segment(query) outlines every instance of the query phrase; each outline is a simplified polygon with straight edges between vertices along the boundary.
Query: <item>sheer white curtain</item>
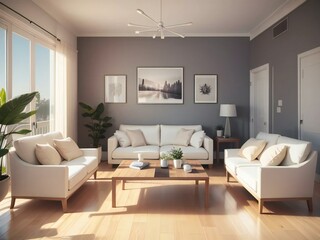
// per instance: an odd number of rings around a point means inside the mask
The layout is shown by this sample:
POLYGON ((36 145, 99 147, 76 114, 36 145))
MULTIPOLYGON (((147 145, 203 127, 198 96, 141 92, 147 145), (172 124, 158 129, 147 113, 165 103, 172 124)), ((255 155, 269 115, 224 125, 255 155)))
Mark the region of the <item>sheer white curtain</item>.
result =
POLYGON ((61 42, 56 44, 56 70, 55 93, 55 101, 54 114, 55 118, 54 125, 53 129, 62 132, 64 136, 68 136, 77 141, 77 100, 78 102, 77 93, 77 52, 66 44, 61 42))

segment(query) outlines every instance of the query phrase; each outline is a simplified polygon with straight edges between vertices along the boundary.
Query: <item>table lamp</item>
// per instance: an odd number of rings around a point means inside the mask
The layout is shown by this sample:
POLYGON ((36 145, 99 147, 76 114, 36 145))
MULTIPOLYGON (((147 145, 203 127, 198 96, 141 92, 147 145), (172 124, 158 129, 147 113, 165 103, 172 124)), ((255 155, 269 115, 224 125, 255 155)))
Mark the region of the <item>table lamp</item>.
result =
POLYGON ((228 138, 229 137, 231 136, 231 130, 229 117, 236 117, 237 115, 236 108, 235 104, 221 104, 220 107, 220 116, 222 117, 226 117, 225 128, 224 132, 224 136, 228 138))

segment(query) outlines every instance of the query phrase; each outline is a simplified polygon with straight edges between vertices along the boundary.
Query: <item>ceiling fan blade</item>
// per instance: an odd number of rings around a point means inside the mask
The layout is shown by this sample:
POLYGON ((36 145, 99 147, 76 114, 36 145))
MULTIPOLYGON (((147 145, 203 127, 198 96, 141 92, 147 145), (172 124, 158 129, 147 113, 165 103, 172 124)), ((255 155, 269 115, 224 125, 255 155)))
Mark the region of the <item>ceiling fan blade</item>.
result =
POLYGON ((166 28, 170 28, 181 27, 188 26, 192 25, 192 22, 186 22, 188 23, 184 23, 172 25, 165 26, 166 28))
POLYGON ((147 28, 153 28, 154 26, 143 25, 131 23, 128 23, 129 28, 130 27, 134 27, 147 28))
POLYGON ((165 28, 164 29, 164 30, 178 36, 182 38, 185 38, 185 36, 176 32, 169 30, 165 28))
POLYGON ((141 10, 142 9, 137 9, 137 12, 142 15, 149 19, 155 23, 158 24, 158 22, 156 21, 148 15, 141 10))
POLYGON ((144 30, 138 31, 140 30, 134 32, 137 34, 148 32, 153 32, 157 31, 157 28, 152 27, 152 28, 144 30))

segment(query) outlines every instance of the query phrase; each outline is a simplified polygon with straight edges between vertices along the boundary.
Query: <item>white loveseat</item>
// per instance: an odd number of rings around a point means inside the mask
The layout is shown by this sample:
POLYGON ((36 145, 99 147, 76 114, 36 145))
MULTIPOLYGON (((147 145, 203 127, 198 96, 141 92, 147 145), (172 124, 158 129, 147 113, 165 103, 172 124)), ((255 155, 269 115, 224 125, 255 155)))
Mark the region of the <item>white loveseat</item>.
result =
POLYGON ((239 149, 225 149, 225 164, 228 183, 231 175, 258 200, 259 206, 259 212, 262 213, 264 201, 277 201, 295 199, 306 200, 309 210, 312 211, 312 201, 314 186, 315 175, 317 159, 317 152, 312 150, 311 143, 304 141, 286 137, 276 134, 272 134, 260 132, 255 139, 265 140, 267 144, 264 148, 263 152, 275 145, 279 146, 286 145, 286 155, 280 165, 276 166, 263 166, 258 159, 251 161, 246 158, 239 155, 239 149))
POLYGON ((47 134, 24 137, 17 140, 14 143, 15 148, 11 148, 9 153, 11 177, 11 195, 12 199, 11 204, 11 208, 14 208, 16 198, 33 198, 49 200, 58 200, 62 202, 63 211, 67 211, 67 201, 69 197, 89 179, 93 174, 96 179, 96 173, 100 159, 98 159, 98 150, 95 148, 79 149, 82 151, 83 155, 68 161, 64 160, 58 165, 44 165, 40 164, 36 156, 35 150, 37 144, 47 144, 54 145, 54 139, 63 139, 62 133, 57 132, 53 132, 47 134))
POLYGON ((122 160, 129 159, 137 159, 140 152, 144 159, 159 159, 161 154, 169 152, 174 147, 180 147, 183 152, 183 159, 199 160, 201 164, 213 164, 213 140, 209 137, 205 135, 201 125, 122 125, 118 128, 120 132, 125 133, 129 130, 141 130, 145 139, 146 145, 133 147, 129 142, 129 146, 121 147, 119 143, 119 139, 114 135, 108 139, 108 164, 119 164, 122 160), (177 144, 177 135, 183 130, 193 130, 193 132, 189 143, 182 145, 177 144))

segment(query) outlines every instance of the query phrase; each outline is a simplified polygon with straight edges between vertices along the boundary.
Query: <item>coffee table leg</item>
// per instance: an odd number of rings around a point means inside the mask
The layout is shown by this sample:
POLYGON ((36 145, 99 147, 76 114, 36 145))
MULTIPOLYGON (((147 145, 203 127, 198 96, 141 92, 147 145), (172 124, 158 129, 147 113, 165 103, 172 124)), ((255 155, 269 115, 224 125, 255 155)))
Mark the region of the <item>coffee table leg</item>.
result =
POLYGON ((195 184, 198 185, 199 183, 199 181, 197 180, 195 180, 195 184))
POLYGON ((114 179, 112 179, 112 207, 115 208, 116 206, 116 180, 114 179))
POLYGON ((205 180, 205 207, 208 208, 209 206, 209 180, 205 180))
POLYGON ((125 190, 125 185, 126 181, 124 180, 122 180, 122 190, 125 190))

